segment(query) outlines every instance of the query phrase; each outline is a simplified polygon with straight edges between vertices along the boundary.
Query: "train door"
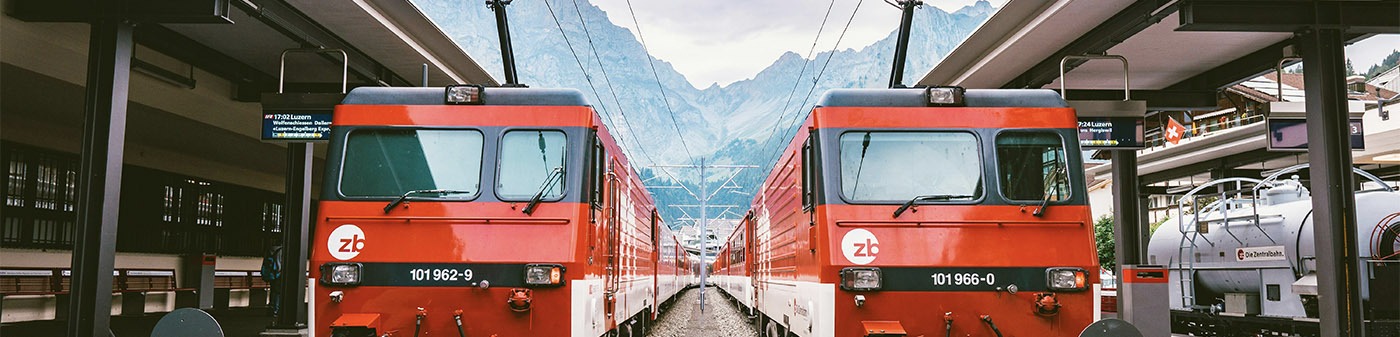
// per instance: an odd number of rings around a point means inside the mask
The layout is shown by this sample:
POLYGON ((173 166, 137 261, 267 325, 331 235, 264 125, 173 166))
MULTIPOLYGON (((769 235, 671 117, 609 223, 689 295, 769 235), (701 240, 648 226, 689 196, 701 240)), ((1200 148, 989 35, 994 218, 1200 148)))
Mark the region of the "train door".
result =
POLYGON ((743 227, 744 244, 743 251, 744 267, 745 273, 748 277, 748 283, 747 296, 749 296, 750 314, 758 309, 757 282, 758 278, 757 267, 757 259, 756 228, 755 218, 752 210, 749 210, 739 224, 743 227))
POLYGON ((801 150, 801 168, 803 211, 808 216, 808 248, 810 253, 815 253, 817 245, 817 225, 815 207, 819 197, 818 190, 819 180, 817 172, 821 162, 819 157, 817 148, 818 134, 816 130, 811 130, 801 150))
MULTIPOLYGON (((651 292, 650 290, 651 297, 650 302, 654 307, 659 308, 660 304, 659 300, 662 292, 660 288, 663 273, 661 271, 662 265, 661 261, 663 257, 661 253, 662 249, 662 242, 658 232, 659 232, 656 209, 652 209, 650 213, 650 221, 651 243, 652 248, 650 261, 652 273, 651 292)), ((648 312, 647 319, 652 319, 657 310, 654 309, 648 312)))
POLYGON ((617 165, 612 161, 607 161, 606 172, 604 176, 604 216, 602 221, 605 233, 605 241, 604 296, 605 294, 604 305, 607 316, 607 325, 614 328, 619 318, 615 314, 619 290, 621 260, 620 253, 621 234, 622 226, 619 221, 620 206, 619 180, 616 171, 617 165))

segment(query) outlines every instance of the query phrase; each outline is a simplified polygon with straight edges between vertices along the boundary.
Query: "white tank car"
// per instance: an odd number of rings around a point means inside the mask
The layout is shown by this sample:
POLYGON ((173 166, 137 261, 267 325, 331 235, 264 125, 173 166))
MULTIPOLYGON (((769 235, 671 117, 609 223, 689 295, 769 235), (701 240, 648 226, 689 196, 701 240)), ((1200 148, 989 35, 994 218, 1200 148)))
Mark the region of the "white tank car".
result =
MULTIPOLYGON (((1147 263, 1161 265, 1170 269, 1168 285, 1172 309, 1182 311, 1199 310, 1226 315, 1294 318, 1315 316, 1315 310, 1305 310, 1305 302, 1315 300, 1316 292, 1314 230, 1310 192, 1296 178, 1276 180, 1276 176, 1262 181, 1244 178, 1224 179, 1204 185, 1183 199, 1194 199, 1191 195, 1217 198, 1198 213, 1191 211, 1189 201, 1185 203, 1187 211, 1177 213, 1153 233, 1149 242, 1147 263), (1226 190, 1222 199, 1219 190, 1226 190)), ((1362 274, 1360 287, 1363 299, 1369 299, 1370 274, 1365 261, 1372 258, 1378 224, 1400 210, 1400 194, 1387 188, 1382 190, 1357 191, 1356 233, 1360 243, 1358 265, 1362 274)), ((1395 250, 1393 237, 1386 242, 1386 252, 1395 250)), ((1398 226, 1390 223, 1398 220, 1390 218, 1384 226, 1398 226)), ((1372 175, 1357 172, 1376 181, 1372 175)))

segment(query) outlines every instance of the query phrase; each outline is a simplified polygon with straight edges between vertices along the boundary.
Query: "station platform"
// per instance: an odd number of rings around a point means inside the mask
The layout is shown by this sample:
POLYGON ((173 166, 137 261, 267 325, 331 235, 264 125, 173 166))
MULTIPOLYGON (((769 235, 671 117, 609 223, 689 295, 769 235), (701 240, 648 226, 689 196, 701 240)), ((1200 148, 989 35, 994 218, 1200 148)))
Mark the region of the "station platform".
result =
MULTIPOLYGON (((265 330, 272 321, 265 308, 233 308, 222 310, 213 310, 209 312, 219 323, 226 337, 256 337, 265 330)), ((43 320, 0 324, 0 336, 12 337, 45 336, 61 336, 65 334, 68 322, 59 320, 43 320)), ((112 316, 110 326, 114 337, 145 337, 150 336, 156 324, 166 313, 153 313, 147 315, 135 317, 129 316, 112 316)))

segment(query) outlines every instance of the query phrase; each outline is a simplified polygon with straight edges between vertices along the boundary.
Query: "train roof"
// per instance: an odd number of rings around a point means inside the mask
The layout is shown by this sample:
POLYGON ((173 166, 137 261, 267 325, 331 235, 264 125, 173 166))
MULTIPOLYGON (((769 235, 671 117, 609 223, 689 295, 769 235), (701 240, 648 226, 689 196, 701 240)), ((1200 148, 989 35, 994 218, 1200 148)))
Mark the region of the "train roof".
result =
MULTIPOLYGON (((924 88, 910 88, 908 89, 834 89, 827 91, 816 104, 820 107, 928 107, 924 88)), ((1056 91, 1045 89, 967 89, 963 98, 967 107, 1069 107, 1056 91)))
MULTIPOLYGON (((482 101, 487 105, 530 106, 589 106, 581 91, 575 89, 551 88, 486 87, 482 91, 482 101)), ((351 90, 341 104, 388 105, 445 105, 445 87, 360 87, 351 90)))

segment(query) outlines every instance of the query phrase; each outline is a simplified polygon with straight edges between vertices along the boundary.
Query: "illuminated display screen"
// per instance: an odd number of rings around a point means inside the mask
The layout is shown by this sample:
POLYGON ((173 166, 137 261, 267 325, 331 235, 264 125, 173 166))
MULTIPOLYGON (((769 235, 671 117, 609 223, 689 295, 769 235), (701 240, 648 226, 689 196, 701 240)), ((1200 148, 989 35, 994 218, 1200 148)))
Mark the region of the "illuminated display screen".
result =
MULTIPOLYGON (((1272 118, 1267 121, 1269 149, 1279 151, 1306 151, 1308 146, 1306 119, 1290 118, 1272 118)), ((1364 149, 1364 136, 1361 119, 1352 119, 1349 126, 1351 141, 1351 149, 1360 150, 1364 149)))
POLYGON ((326 141, 330 139, 330 129, 332 122, 332 113, 306 113, 301 111, 279 112, 264 112, 262 134, 262 140, 307 141, 326 141))
POLYGON ((1079 117, 1078 122, 1078 130, 1080 146, 1086 149, 1135 149, 1144 147, 1144 118, 1140 117, 1079 117))

